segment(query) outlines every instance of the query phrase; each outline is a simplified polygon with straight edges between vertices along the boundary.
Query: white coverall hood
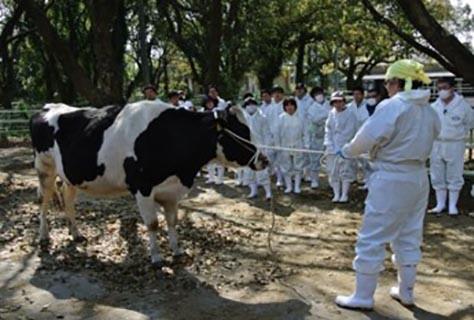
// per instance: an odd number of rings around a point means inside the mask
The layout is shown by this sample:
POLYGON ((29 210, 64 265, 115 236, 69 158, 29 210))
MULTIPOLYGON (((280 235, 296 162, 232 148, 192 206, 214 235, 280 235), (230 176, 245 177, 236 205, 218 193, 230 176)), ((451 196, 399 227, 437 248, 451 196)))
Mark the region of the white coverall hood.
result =
POLYGON ((399 95, 401 99, 413 105, 420 106, 420 107, 425 106, 430 103, 429 102, 430 94, 430 90, 415 89, 415 90, 400 92, 399 95))

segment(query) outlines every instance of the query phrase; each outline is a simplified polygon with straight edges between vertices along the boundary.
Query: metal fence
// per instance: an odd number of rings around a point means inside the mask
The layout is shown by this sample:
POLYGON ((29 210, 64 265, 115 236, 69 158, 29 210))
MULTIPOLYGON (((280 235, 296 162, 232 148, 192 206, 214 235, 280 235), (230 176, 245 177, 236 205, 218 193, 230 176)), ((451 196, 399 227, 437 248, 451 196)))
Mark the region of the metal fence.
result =
POLYGON ((13 109, 11 110, 0 110, 0 137, 5 138, 16 137, 20 137, 27 136, 29 131, 29 120, 33 114, 39 111, 38 109, 18 110, 13 109))

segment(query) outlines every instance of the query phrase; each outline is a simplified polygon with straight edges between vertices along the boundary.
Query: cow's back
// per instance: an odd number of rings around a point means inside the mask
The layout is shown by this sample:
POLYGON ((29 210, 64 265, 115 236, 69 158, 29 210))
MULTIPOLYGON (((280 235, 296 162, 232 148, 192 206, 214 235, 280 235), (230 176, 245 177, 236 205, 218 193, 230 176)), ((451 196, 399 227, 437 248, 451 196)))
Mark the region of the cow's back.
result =
POLYGON ((85 182, 92 181, 104 173, 105 168, 103 164, 98 163, 98 152, 102 145, 104 133, 113 123, 122 107, 118 106, 108 106, 101 109, 91 108, 77 108, 68 106, 64 104, 47 104, 40 113, 34 115, 31 120, 30 127, 32 142, 36 157, 45 159, 52 158, 54 162, 57 174, 63 179, 74 185, 79 186, 85 182))

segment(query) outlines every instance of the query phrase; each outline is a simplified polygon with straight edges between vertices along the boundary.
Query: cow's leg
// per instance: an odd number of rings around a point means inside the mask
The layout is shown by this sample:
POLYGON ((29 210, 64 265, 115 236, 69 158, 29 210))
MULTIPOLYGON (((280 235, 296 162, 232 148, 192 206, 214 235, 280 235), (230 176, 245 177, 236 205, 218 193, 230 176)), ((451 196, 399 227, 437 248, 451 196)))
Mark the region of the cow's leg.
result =
POLYGON ((40 244, 45 246, 49 241, 49 230, 47 218, 47 213, 49 204, 53 197, 55 192, 55 184, 56 174, 54 166, 51 162, 43 161, 37 156, 35 158, 35 166, 39 180, 38 194, 40 206, 40 226, 39 230, 40 244))
POLYGON ((79 231, 77 225, 76 218, 75 205, 75 201, 77 193, 77 189, 73 186, 66 183, 64 186, 63 192, 64 206, 66 215, 69 222, 69 230, 75 242, 82 242, 86 240, 79 231))
POLYGON ((184 254, 178 243, 178 238, 175 226, 177 222, 177 202, 170 202, 163 205, 165 217, 167 222, 168 234, 169 244, 173 252, 173 256, 178 257, 184 254))
POLYGON ((157 243, 157 232, 159 227, 156 209, 156 204, 154 198, 150 196, 144 198, 139 192, 136 197, 138 207, 142 218, 147 228, 149 239, 150 254, 151 256, 152 264, 158 267, 163 267, 163 262, 159 250, 157 243))

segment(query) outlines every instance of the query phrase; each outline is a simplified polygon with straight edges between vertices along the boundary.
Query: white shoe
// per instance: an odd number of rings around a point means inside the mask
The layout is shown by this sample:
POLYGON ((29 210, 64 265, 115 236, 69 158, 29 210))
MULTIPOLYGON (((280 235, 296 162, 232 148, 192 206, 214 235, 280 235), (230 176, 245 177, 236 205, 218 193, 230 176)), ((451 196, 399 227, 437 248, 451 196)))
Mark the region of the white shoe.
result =
POLYGON ((333 200, 331 201, 335 203, 340 201, 340 196, 341 198, 340 191, 340 183, 338 182, 336 182, 332 184, 332 187, 334 195, 333 200))
POLYGON ((446 206, 447 194, 447 190, 436 190, 436 197, 437 203, 436 207, 428 211, 431 213, 435 214, 439 214, 443 212, 445 210, 446 206))
POLYGON ((285 187, 284 193, 287 194, 291 193, 293 188, 292 185, 293 185, 292 183, 292 179, 290 175, 286 176, 285 174, 284 181, 285 179, 285 183, 286 189, 285 187))
POLYGON ((335 300, 336 304, 341 307, 350 309, 371 310, 373 309, 374 301, 373 297, 377 285, 378 273, 374 274, 368 274, 356 273, 356 290, 352 295, 348 296, 337 296, 335 300))
POLYGON ((413 291, 416 279, 416 265, 411 265, 409 266, 398 266, 398 286, 395 286, 390 289, 390 296, 394 299, 398 301, 403 305, 409 307, 414 305, 414 296, 413 291))
POLYGON ((214 179, 210 178, 208 178, 205 183, 208 184, 214 184, 215 183, 214 179))
POLYGON ((343 181, 342 184, 342 194, 339 200, 339 202, 341 202, 345 203, 349 201, 349 199, 348 195, 351 183, 348 181, 343 181))
POLYGON ((340 197, 338 202, 343 203, 345 203, 349 202, 349 199, 347 195, 346 194, 342 194, 344 195, 340 195, 342 196, 340 197))
POLYGON ((294 188, 294 193, 296 194, 300 194, 301 192, 301 175, 297 174, 295 177, 294 188))
POLYGON ((251 183, 250 185, 249 183, 250 191, 250 192, 248 196, 246 197, 250 199, 257 197, 258 192, 257 189, 257 184, 255 183, 251 183))
POLYGON ((319 180, 313 179, 312 178, 311 184, 311 188, 314 189, 319 188, 319 180))
POLYGON ((450 216, 455 216, 459 214, 458 207, 457 209, 457 204, 459 196, 459 191, 449 191, 449 210, 448 212, 450 216))
POLYGON ((265 192, 265 196, 266 200, 270 200, 272 197, 272 193, 270 184, 266 184, 264 185, 263 185, 265 192))

